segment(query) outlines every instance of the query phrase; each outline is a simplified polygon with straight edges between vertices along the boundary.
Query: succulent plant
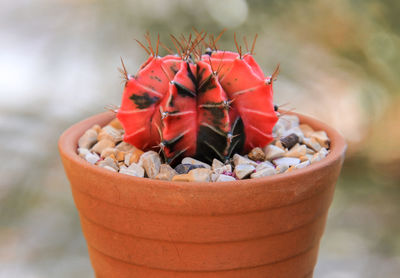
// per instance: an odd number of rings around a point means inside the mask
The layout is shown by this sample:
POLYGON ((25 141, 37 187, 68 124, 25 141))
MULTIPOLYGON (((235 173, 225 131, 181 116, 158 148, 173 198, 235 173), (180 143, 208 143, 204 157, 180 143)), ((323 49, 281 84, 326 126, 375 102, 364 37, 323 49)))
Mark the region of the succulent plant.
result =
POLYGON ((263 147, 272 141, 272 130, 278 118, 274 109, 272 84, 279 70, 279 66, 272 75, 267 78, 253 57, 255 39, 251 50, 244 54, 235 39, 237 52, 217 50, 216 43, 220 36, 215 39, 212 35, 208 45, 204 41, 206 34, 200 31, 196 36, 182 37, 179 41, 176 37, 171 36, 178 53, 177 55, 170 54, 163 57, 158 56, 159 45, 171 51, 158 40, 155 49, 152 46, 150 36, 146 36, 148 47, 139 42, 150 56, 134 76, 127 74, 124 63, 122 72, 126 81, 121 105, 116 115, 125 129, 124 141, 144 150, 159 146, 168 163, 180 156, 190 156, 205 161, 210 161, 214 158, 227 161, 234 153, 242 153, 256 147, 263 147), (208 47, 204 53, 201 49, 208 47))

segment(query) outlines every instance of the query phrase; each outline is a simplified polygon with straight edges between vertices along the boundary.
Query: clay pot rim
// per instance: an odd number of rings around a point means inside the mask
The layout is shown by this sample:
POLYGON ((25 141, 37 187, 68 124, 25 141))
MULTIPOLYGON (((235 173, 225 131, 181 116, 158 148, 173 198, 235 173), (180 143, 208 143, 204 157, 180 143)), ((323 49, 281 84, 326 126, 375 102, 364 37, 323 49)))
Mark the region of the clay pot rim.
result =
POLYGON ((287 114, 297 115, 302 123, 308 124, 315 130, 324 130, 327 134, 331 141, 330 148, 330 153, 323 159, 304 168, 289 172, 255 179, 251 179, 222 182, 177 182, 158 180, 146 178, 141 178, 113 172, 95 165, 93 165, 86 161, 77 154, 77 144, 80 137, 85 131, 95 124, 102 126, 108 123, 116 115, 111 112, 104 112, 88 118, 73 125, 63 132, 59 139, 58 146, 60 153, 72 163, 77 164, 84 169, 88 171, 93 171, 101 179, 110 179, 121 184, 130 184, 128 183, 150 186, 154 188, 167 189, 175 188, 181 190, 209 191, 216 190, 243 190, 247 187, 252 187, 256 185, 280 183, 284 180, 296 177, 296 180, 301 179, 302 176, 306 176, 315 171, 319 171, 327 167, 337 160, 344 158, 344 154, 347 148, 347 145, 344 139, 336 130, 322 122, 311 117, 289 111, 287 114))

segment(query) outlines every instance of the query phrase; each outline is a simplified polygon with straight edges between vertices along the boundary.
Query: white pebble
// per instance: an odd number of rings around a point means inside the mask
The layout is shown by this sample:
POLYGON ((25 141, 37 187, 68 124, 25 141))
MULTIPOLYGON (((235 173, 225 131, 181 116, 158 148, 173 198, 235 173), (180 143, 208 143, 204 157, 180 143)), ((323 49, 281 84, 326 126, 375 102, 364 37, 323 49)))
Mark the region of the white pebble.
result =
POLYGON ((153 179, 156 177, 160 170, 161 162, 160 156, 156 152, 152 151, 148 151, 141 155, 138 164, 144 168, 148 177, 153 179))
POLYGON ((285 165, 289 166, 296 165, 300 163, 300 159, 299 158, 289 157, 283 157, 281 158, 280 158, 273 160, 273 163, 277 166, 281 165, 285 165))
POLYGON ((113 172, 117 172, 117 170, 116 170, 112 167, 105 165, 107 166, 102 167, 105 169, 109 170, 113 172))
POLYGON ((95 153, 92 153, 90 152, 85 155, 85 160, 90 163, 94 165, 96 162, 100 160, 100 156, 95 153))
POLYGON ((240 165, 245 165, 243 164, 251 165, 255 167, 257 166, 257 164, 256 162, 249 159, 245 157, 238 154, 234 154, 233 159, 234 164, 235 166, 240 165))
POLYGON ((276 173, 276 172, 275 168, 263 168, 263 169, 259 171, 255 171, 257 172, 251 174, 251 178, 256 178, 268 176, 275 175, 276 173))
POLYGON ((248 164, 240 164, 235 167, 234 171, 236 175, 239 179, 242 179, 246 177, 252 173, 255 169, 256 168, 252 165, 248 164))
POLYGON ((222 174, 224 172, 232 172, 232 168, 230 164, 226 164, 228 165, 225 165, 219 168, 214 169, 213 172, 217 174, 222 174))
POLYGON ((80 156, 84 158, 85 158, 86 155, 90 153, 89 149, 85 148, 78 148, 79 157, 80 156))
POLYGON ((140 177, 144 177, 144 170, 142 167, 135 163, 132 163, 128 168, 125 167, 121 167, 120 172, 120 173, 133 176, 140 177))
POLYGON ((220 174, 215 181, 218 182, 234 181, 237 180, 233 177, 228 175, 220 174))
POLYGON ((200 161, 189 157, 184 157, 186 158, 183 158, 181 163, 183 164, 200 165, 204 166, 204 168, 209 169, 211 169, 211 166, 206 163, 200 161))
POLYGON ((271 144, 270 144, 266 146, 265 146, 263 151, 264 151, 267 160, 272 160, 276 158, 278 158, 284 156, 285 152, 284 150, 278 147, 271 144))
POLYGON ((295 166, 296 169, 300 169, 305 167, 311 164, 309 160, 307 160, 303 162, 296 165, 295 166))
POLYGON ((275 168, 273 164, 272 163, 268 161, 265 161, 257 165, 256 170, 257 172, 265 168, 275 168))
POLYGON ((224 166, 224 163, 223 163, 217 159, 214 158, 212 162, 212 170, 214 170, 218 168, 220 168, 224 166))
POLYGON ((289 166, 284 164, 282 165, 278 165, 276 168, 277 173, 283 173, 289 169, 289 166))

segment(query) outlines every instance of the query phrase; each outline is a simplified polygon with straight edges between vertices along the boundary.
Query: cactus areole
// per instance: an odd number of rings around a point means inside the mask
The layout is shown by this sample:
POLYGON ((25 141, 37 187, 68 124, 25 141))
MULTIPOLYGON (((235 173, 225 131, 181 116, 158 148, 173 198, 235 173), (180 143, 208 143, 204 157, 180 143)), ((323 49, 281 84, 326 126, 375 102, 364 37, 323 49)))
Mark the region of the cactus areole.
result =
POLYGON ((169 163, 179 156, 190 156, 205 161, 211 161, 215 158, 225 161, 235 153, 243 153, 255 147, 263 147, 273 140, 272 130, 278 118, 273 103, 273 80, 275 75, 266 77, 251 53, 241 54, 241 48, 236 52, 216 50, 208 50, 203 54, 199 51, 200 39, 187 42, 186 48, 181 45, 177 47, 179 54, 161 57, 149 47, 150 56, 135 76, 128 75, 124 69, 126 81, 121 105, 116 115, 125 129, 124 141, 144 150, 159 148, 169 163))

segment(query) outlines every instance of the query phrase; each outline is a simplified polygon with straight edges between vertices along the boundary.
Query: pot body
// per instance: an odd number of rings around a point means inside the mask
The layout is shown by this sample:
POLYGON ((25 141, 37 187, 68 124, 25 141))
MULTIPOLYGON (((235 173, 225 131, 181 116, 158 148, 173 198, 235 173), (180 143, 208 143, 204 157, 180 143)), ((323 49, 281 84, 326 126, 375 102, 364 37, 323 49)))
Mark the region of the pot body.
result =
POLYGON ((60 139, 59 147, 65 170, 70 181, 74 200, 79 212, 83 231, 88 245, 91 261, 97 277, 129 278, 134 277, 230 277, 272 277, 277 278, 312 277, 317 258, 320 239, 323 233, 329 207, 333 197, 335 184, 343 162, 346 145, 343 139, 336 131, 320 122, 305 116, 299 115, 301 122, 308 124, 317 130, 325 130, 331 139, 331 152, 325 159, 302 169, 269 177, 231 182, 207 183, 185 183, 161 181, 133 177, 109 171, 89 164, 76 154, 77 143, 80 136, 94 124, 104 125, 112 119, 113 113, 102 113, 77 124, 64 132, 60 139))

